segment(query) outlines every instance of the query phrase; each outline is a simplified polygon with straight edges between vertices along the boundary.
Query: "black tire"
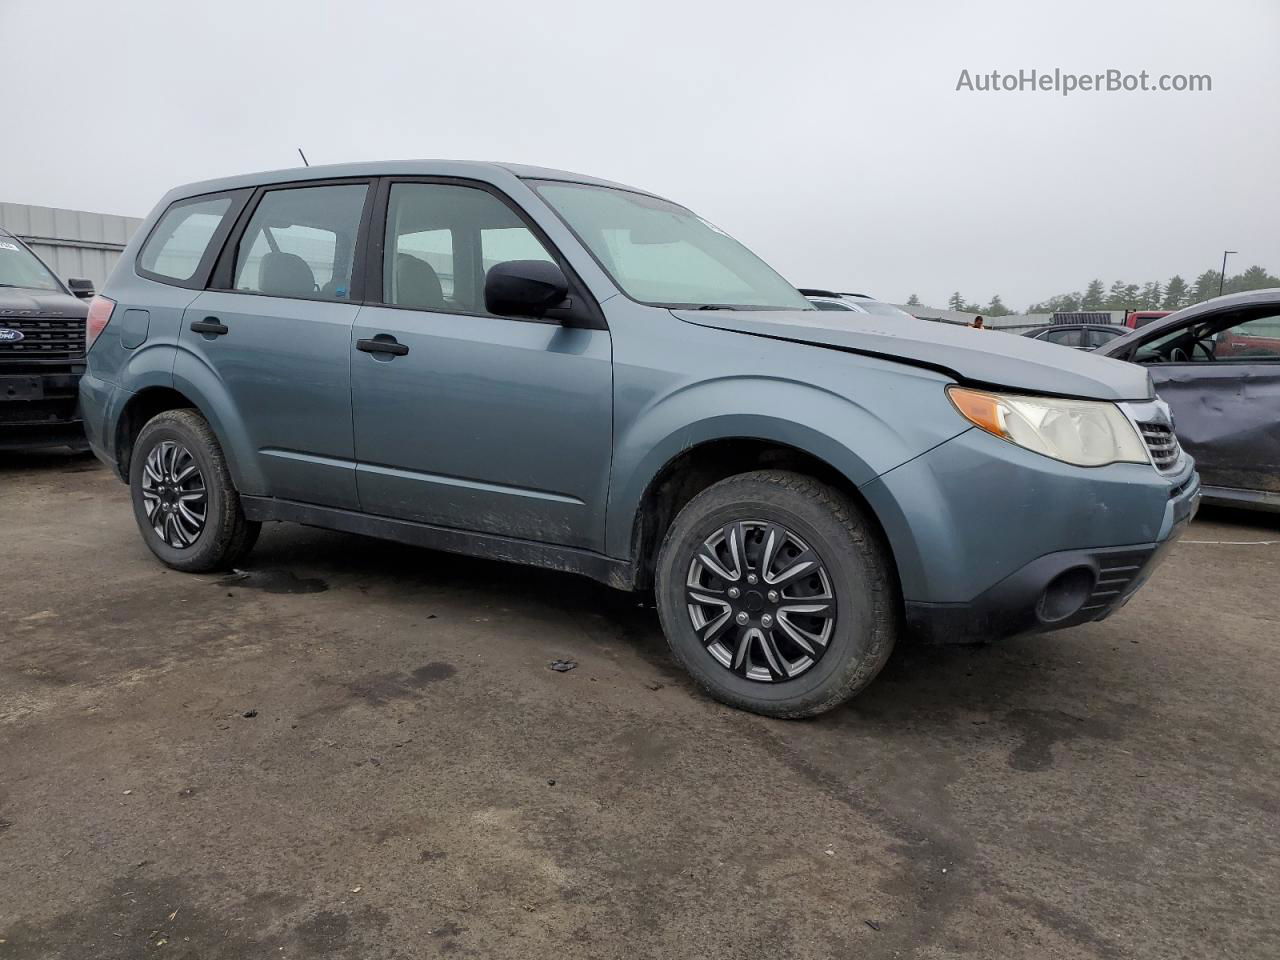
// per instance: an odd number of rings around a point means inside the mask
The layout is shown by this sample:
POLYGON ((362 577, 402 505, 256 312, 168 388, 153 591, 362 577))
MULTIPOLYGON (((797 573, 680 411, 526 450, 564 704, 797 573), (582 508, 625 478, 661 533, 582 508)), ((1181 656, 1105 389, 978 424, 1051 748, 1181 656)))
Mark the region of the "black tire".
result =
POLYGON ((813 717, 842 703, 868 685, 887 661, 899 631, 896 579, 888 549, 856 504, 834 488, 802 474, 770 470, 737 475, 712 485, 690 501, 670 525, 657 560, 655 590, 660 619, 671 650, 696 682, 715 698, 734 707, 777 718, 813 717), (686 588, 694 558, 706 540, 728 524, 749 519, 781 525, 802 539, 825 567, 835 599, 835 619, 829 640, 815 661, 796 676, 766 682, 739 674, 720 662, 702 642, 690 616, 686 588))
POLYGON ((169 566, 185 572, 203 572, 229 569, 251 550, 259 535, 261 523, 246 520, 222 450, 206 420, 194 409, 175 409, 158 414, 144 425, 133 447, 129 472, 131 496, 136 520, 144 540, 156 557, 169 566), (176 547, 162 539, 151 523, 143 491, 144 468, 152 451, 166 441, 176 442, 188 451, 203 478, 206 497, 203 527, 187 546, 176 547))

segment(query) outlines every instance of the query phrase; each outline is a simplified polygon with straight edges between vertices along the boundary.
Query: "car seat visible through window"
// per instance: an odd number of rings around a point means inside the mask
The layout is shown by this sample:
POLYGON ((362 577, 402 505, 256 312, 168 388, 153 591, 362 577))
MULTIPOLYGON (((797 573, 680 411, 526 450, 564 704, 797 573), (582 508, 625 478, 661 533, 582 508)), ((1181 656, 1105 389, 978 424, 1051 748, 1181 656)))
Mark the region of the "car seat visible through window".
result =
POLYGON ((318 291, 313 271, 303 258, 295 254, 273 251, 263 255, 260 266, 259 286, 262 293, 278 296, 314 297, 318 291))
POLYGON ((392 302, 397 305, 414 307, 422 309, 445 309, 445 304, 441 282, 435 269, 426 261, 408 254, 398 253, 395 260, 395 283, 392 302))

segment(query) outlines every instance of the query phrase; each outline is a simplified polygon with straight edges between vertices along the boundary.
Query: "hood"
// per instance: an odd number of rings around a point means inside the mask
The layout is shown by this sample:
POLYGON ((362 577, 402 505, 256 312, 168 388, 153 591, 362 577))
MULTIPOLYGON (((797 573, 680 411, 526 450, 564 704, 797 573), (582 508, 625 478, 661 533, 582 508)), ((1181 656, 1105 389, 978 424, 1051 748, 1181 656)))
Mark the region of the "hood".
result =
POLYGON ((86 302, 64 292, 0 286, 0 327, 4 326, 6 320, 51 317, 85 318, 89 307, 86 302))
POLYGON ((679 319, 699 326, 847 351, 932 369, 972 385, 1034 393, 1112 401, 1148 399, 1154 394, 1147 371, 1139 366, 1016 335, 909 318, 900 320, 850 312, 820 311, 673 311, 679 319))

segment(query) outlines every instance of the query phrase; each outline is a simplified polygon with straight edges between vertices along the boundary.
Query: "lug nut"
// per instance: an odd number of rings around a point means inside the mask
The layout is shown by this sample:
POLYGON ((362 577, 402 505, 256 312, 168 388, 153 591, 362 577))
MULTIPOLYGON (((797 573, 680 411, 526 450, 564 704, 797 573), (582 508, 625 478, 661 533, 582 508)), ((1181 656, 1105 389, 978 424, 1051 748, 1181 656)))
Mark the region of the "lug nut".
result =
POLYGON ((753 574, 749 574, 747 578, 747 582, 752 585, 757 584, 758 580, 757 576, 753 574))
POLYGON ((771 626, 773 622, 773 619, 771 615, 766 614, 761 617, 761 625, 766 628, 771 626))
POLYGON ((749 615, 745 612, 741 612, 737 614, 736 619, 737 624, 743 625, 747 624, 749 620, 749 615))
POLYGON ((769 590, 767 596, 769 601, 776 603, 779 598, 779 593, 775 590, 769 590))
POLYGON ((737 599, 740 595, 740 590, 736 587, 730 587, 728 590, 728 596, 732 599, 737 599))

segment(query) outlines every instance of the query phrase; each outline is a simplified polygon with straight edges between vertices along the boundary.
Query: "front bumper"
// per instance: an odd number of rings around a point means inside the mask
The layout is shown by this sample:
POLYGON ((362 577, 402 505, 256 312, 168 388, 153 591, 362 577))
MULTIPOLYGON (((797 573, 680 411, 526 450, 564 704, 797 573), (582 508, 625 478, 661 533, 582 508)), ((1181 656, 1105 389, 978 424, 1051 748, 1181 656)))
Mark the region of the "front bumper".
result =
POLYGON ((86 442, 78 410, 77 389, 84 364, 48 369, 44 366, 23 364, 19 366, 0 365, 0 449, 10 449, 66 445, 80 447, 86 442))
POLYGON ((1199 505, 1200 487, 1191 457, 1183 457, 1175 471, 1161 472, 1150 464, 1118 463, 1096 468, 1078 467, 1048 458, 973 428, 859 488, 881 524, 894 555, 908 623, 922 635, 941 641, 987 639, 1029 631, 1055 629, 1109 615, 1140 585, 1163 556, 1159 548, 1179 535, 1199 505))
POLYGON ((1193 470, 1172 488, 1159 541, 1123 546, 1057 551, 1031 561, 967 603, 945 603, 905 602, 905 613, 908 632, 925 643, 971 643, 1030 633, 1046 632, 1104 619, 1125 605, 1165 559, 1198 510, 1201 494, 1198 475, 1193 470))

